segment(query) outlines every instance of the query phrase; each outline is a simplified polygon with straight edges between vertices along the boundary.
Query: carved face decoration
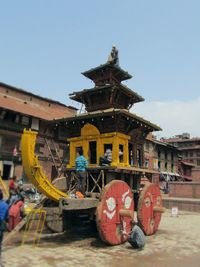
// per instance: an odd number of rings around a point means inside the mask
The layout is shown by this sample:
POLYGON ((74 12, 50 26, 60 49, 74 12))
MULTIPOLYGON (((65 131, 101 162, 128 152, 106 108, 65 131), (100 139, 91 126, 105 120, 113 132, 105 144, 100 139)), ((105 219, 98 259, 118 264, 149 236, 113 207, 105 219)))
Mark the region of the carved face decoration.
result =
POLYGON ((102 193, 101 201, 97 207, 97 211, 96 216, 97 214, 98 229, 101 235, 106 242, 110 244, 119 244, 123 243, 127 239, 132 227, 132 213, 134 209, 133 195, 130 188, 126 182, 119 180, 114 180, 107 185, 102 193), (124 216, 122 210, 127 210, 127 214, 131 213, 131 216, 124 216))
POLYGON ((106 201, 107 206, 108 210, 104 210, 103 213, 107 215, 106 216, 110 219, 112 219, 116 212, 116 202, 114 198, 113 197, 109 197, 106 201))
POLYGON ((126 209, 129 209, 131 205, 131 202, 132 200, 130 196, 126 196, 125 198, 124 205, 126 209))
POLYGON ((112 197, 110 197, 107 201, 106 199, 107 206, 109 211, 113 211, 116 207, 116 202, 114 198, 112 197))

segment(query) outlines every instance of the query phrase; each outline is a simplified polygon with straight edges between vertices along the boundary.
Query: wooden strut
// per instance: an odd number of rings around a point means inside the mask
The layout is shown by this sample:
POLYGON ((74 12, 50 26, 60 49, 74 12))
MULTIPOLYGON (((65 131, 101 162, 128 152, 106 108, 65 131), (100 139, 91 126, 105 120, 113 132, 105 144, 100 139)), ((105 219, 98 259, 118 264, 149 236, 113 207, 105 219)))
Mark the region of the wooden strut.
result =
POLYGON ((44 138, 46 144, 50 153, 52 159, 57 172, 57 174, 59 174, 58 169, 56 165, 56 163, 53 155, 50 148, 46 138, 44 138))
POLYGON ((101 177, 102 179, 102 186, 104 187, 103 183, 104 185, 104 172, 102 169, 99 174, 97 179, 94 178, 91 173, 89 174, 92 179, 94 182, 95 183, 91 191, 92 193, 94 191, 97 186, 99 190, 100 193, 102 190, 98 183, 101 177))
POLYGON ((53 145, 55 151, 58 159, 60 163, 59 167, 58 168, 58 177, 61 177, 62 173, 62 171, 60 171, 60 169, 63 170, 62 169, 64 162, 64 157, 63 160, 61 158, 59 154, 55 144, 53 140, 51 138, 51 141, 53 145))
POLYGON ((77 181, 78 180, 77 176, 75 172, 72 172, 70 176, 70 181, 69 190, 68 191, 70 192, 74 190, 76 188, 77 182, 74 183, 74 186, 72 186, 72 181, 75 180, 77 181))
POLYGON ((53 145, 54 149, 59 160, 61 165, 61 167, 63 163, 61 159, 55 144, 53 140, 51 138, 51 141, 53 145))
POLYGON ((26 223, 27 219, 25 216, 20 223, 19 221, 19 224, 10 232, 8 234, 3 240, 3 245, 4 245, 10 240, 11 240, 14 235, 19 232, 26 223))

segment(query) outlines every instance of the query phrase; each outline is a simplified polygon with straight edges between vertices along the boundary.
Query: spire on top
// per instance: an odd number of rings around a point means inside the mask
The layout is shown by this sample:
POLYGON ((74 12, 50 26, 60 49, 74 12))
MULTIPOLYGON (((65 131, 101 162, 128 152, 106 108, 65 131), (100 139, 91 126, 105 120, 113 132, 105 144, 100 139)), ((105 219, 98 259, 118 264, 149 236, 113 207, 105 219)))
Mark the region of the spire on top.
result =
POLYGON ((119 66, 119 62, 118 51, 115 45, 114 46, 113 44, 112 49, 108 58, 108 61, 107 62, 111 64, 119 66))

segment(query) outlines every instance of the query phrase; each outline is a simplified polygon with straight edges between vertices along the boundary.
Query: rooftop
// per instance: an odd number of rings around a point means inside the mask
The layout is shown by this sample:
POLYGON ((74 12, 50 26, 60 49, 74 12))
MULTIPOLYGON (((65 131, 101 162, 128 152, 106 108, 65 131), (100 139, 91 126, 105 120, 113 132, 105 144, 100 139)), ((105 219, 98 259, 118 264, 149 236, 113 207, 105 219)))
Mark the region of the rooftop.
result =
MULTIPOLYGON (((96 86, 92 88, 88 89, 84 89, 80 91, 74 92, 70 94, 69 95, 71 99, 82 103, 83 101, 82 95, 95 92, 102 90, 107 89, 112 87, 112 85, 108 84, 105 85, 101 86, 96 86)), ((132 99, 133 99, 135 103, 138 102, 144 101, 144 98, 126 86, 122 84, 120 84, 116 86, 121 89, 124 93, 132 99)))
POLYGON ((185 139, 173 137, 171 138, 163 139, 165 143, 166 142, 168 143, 172 142, 170 143, 174 142, 172 143, 177 142, 186 142, 184 143, 191 142, 200 141, 200 138, 198 137, 194 137, 189 139, 185 139))
POLYGON ((45 120, 51 120, 60 118, 64 116, 72 116, 74 113, 76 109, 65 105, 64 104, 54 100, 42 97, 36 95, 21 89, 2 83, 0 83, 0 86, 6 88, 22 93, 22 94, 31 96, 37 99, 42 100, 44 104, 40 104, 33 100, 34 101, 29 101, 13 95, 11 94, 0 92, 0 108, 12 111, 26 115, 45 120))
POLYGON ((103 71, 112 71, 115 76, 119 78, 120 81, 126 80, 132 78, 132 74, 131 76, 127 71, 124 71, 119 65, 113 64, 109 62, 102 64, 94 68, 89 69, 88 71, 82 72, 83 75, 88 78, 92 80, 96 74, 97 73, 99 73, 103 71))
POLYGON ((173 146, 174 145, 169 144, 166 142, 155 139, 152 139, 152 142, 158 145, 167 147, 172 149, 176 149, 177 151, 177 147, 173 146))
POLYGON ((187 166, 195 167, 196 165, 190 162, 184 161, 182 159, 181 163, 187 166))
POLYGON ((49 98, 43 97, 33 93, 20 88, 18 88, 14 86, 6 84, 7 83, 0 82, 0 87, 2 87, 13 90, 19 92, 20 92, 33 97, 46 101, 60 105, 65 106, 63 107, 68 107, 72 109, 77 110, 76 108, 71 106, 67 106, 64 104, 60 102, 49 98))
POLYGON ((126 116, 126 118, 131 120, 131 119, 137 122, 138 123, 143 124, 143 125, 151 128, 153 132, 154 131, 158 131, 162 130, 160 127, 154 124, 149 121, 145 120, 144 118, 140 117, 133 113, 131 113, 127 110, 123 109, 116 109, 110 108, 112 109, 100 110, 91 112, 87 112, 74 115, 74 116, 64 118, 52 121, 54 123, 64 122, 82 119, 98 117, 101 115, 103 118, 103 116, 119 114, 126 116))

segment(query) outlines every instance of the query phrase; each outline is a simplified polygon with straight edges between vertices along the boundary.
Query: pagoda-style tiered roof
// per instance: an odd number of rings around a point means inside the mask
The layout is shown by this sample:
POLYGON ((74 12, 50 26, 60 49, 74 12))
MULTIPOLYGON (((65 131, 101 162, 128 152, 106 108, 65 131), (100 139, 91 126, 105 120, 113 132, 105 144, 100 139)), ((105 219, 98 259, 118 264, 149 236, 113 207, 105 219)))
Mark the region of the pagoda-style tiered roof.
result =
POLYGON ((134 103, 144 101, 144 98, 139 95, 120 82, 131 78, 132 76, 126 71, 121 68, 118 64, 118 51, 114 47, 109 57, 108 62, 97 67, 84 72, 82 74, 93 81, 95 85, 92 89, 86 89, 70 94, 70 98, 81 103, 85 105, 85 108, 87 112, 93 111, 112 108, 130 109, 134 103))
POLYGON ((81 135, 80 134, 81 129, 85 123, 91 123, 97 127, 101 133, 114 132, 120 132, 126 134, 128 134, 135 129, 140 129, 145 135, 150 132, 155 131, 160 131, 161 129, 160 127, 141 117, 124 109, 107 109, 105 110, 100 110, 91 112, 81 113, 74 116, 52 121, 54 125, 56 125, 63 128, 64 132, 63 136, 68 137, 77 136, 81 135))
POLYGON ((134 103, 144 101, 144 98, 124 85, 122 84, 114 85, 106 84, 108 85, 96 86, 93 88, 89 89, 85 89, 81 91, 70 94, 70 98, 78 102, 83 103, 85 104, 85 108, 88 112, 97 110, 101 109, 114 108, 121 108, 130 109, 134 103))
POLYGON ((83 75, 88 78, 95 82, 95 84, 99 82, 104 78, 107 76, 113 77, 119 82, 132 78, 132 74, 131 76, 127 71, 125 71, 119 66, 109 62, 106 63, 101 65, 84 72, 82 72, 83 75))
POLYGON ((57 126, 55 128, 59 137, 68 138, 80 136, 82 127, 87 123, 91 124, 97 128, 101 134, 116 132, 124 134, 133 138, 144 138, 149 132, 162 130, 160 127, 130 112, 129 111, 133 104, 144 100, 142 96, 133 91, 120 82, 133 77, 118 66, 118 51, 114 48, 113 48, 107 63, 87 71, 82 74, 94 81, 95 85, 93 88, 71 93, 70 98, 85 105, 85 113, 81 113, 71 117, 53 121, 52 124, 57 126))

